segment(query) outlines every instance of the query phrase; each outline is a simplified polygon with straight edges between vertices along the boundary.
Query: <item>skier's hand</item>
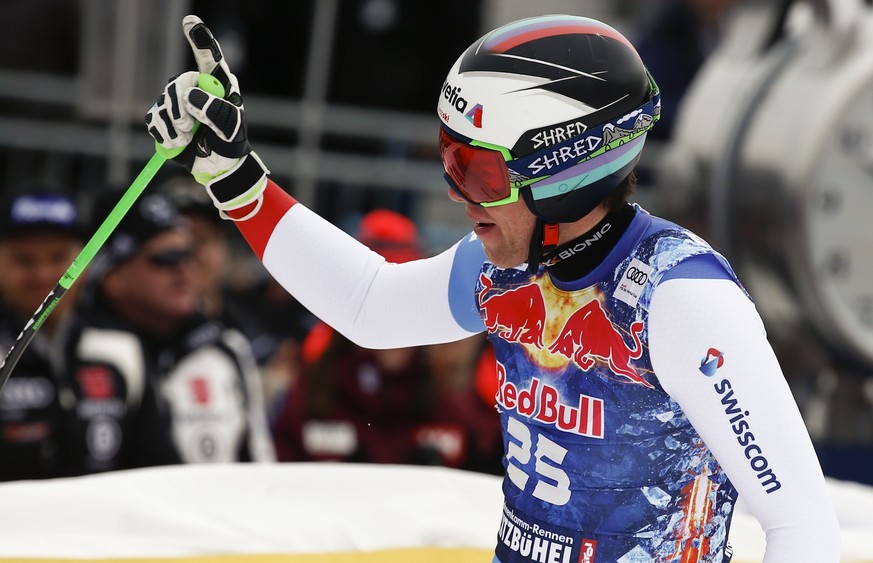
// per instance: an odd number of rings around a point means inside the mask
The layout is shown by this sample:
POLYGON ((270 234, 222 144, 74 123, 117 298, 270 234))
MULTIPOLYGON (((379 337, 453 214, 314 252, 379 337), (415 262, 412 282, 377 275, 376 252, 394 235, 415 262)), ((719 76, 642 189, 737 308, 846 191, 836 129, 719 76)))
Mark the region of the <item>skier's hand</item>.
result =
MULTIPOLYGON (((183 19, 183 32, 191 47, 199 70, 182 73, 171 80, 145 117, 149 133, 165 149, 185 147, 174 159, 188 169, 196 180, 204 186, 223 217, 228 218, 227 212, 244 207, 260 199, 266 186, 268 170, 252 150, 248 141, 244 110, 237 79, 230 71, 218 43, 209 30, 197 16, 189 15, 183 19), (211 74, 223 85, 225 94, 222 99, 198 87, 199 74, 211 74), (194 132, 196 122, 204 125, 194 132)), ((251 213, 259 209, 257 204, 251 213)))

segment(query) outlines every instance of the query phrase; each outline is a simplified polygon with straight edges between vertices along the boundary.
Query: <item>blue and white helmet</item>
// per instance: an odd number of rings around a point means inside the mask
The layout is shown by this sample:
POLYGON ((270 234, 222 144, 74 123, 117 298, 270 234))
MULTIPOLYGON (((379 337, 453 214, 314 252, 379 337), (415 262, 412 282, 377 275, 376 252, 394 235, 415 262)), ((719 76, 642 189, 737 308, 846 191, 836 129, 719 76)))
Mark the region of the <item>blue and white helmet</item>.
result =
POLYGON ((444 128, 457 136, 508 150, 507 165, 511 184, 522 189, 521 194, 533 214, 546 223, 573 222, 588 214, 630 174, 640 157, 646 134, 660 115, 659 90, 632 44, 616 29, 591 18, 563 15, 550 15, 516 21, 493 30, 472 44, 458 59, 449 72, 438 99, 438 114, 444 128))

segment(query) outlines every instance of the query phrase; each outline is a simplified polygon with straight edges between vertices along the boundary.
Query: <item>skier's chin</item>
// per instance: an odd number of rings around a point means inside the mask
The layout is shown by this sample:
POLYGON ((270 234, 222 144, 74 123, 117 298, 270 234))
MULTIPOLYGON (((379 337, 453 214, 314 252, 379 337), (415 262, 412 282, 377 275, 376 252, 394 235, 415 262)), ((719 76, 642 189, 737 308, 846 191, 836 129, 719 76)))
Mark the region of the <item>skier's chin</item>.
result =
POLYGON ((497 267, 503 269, 510 269, 520 266, 526 262, 527 258, 527 254, 516 251, 503 248, 490 248, 483 244, 485 254, 489 261, 497 267))

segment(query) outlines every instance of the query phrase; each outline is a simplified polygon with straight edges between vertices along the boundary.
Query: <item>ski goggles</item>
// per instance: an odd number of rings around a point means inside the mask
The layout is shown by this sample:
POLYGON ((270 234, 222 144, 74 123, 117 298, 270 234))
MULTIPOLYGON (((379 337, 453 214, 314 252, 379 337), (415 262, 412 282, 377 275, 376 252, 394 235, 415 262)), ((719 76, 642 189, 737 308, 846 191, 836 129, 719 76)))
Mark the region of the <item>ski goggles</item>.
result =
POLYGON ((468 202, 486 207, 504 205, 518 200, 520 186, 513 186, 509 178, 507 163, 513 160, 511 152, 506 148, 469 139, 449 131, 444 126, 440 128, 439 149, 445 172, 444 177, 454 191, 468 202))
MULTIPOLYGON (((467 202, 484 207, 500 206, 518 201, 521 188, 534 184, 622 146, 646 133, 660 117, 660 98, 658 88, 650 77, 652 97, 638 108, 614 120, 588 130, 582 134, 517 159, 508 148, 465 137, 442 125, 439 136, 439 151, 445 171, 444 177, 452 190, 467 202)), ((583 181, 580 187, 596 180, 597 173, 587 175, 590 182, 583 181)), ((639 146, 634 149, 638 151, 643 147, 639 146)))

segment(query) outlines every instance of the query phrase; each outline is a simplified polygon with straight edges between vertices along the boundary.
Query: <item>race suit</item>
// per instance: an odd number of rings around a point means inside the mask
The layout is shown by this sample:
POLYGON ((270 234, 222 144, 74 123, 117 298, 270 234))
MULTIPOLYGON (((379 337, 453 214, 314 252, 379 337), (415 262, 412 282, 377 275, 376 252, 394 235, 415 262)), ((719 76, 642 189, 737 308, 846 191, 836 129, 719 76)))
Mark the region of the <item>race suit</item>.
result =
MULTIPOLYGON (((545 266, 532 275, 525 268, 501 269, 490 263, 474 233, 432 259, 391 265, 296 202, 271 182, 261 211, 238 227, 275 278, 311 311, 363 347, 398 347, 454 340, 485 330, 494 346, 498 377, 497 401, 505 443, 504 505, 498 529, 495 562, 558 562, 729 561, 728 533, 738 491, 767 533, 766 562, 818 562, 839 560, 839 529, 821 470, 802 420, 752 302, 725 260, 694 234, 636 207, 632 220, 604 260, 585 276, 568 282, 557 280, 545 266)), ((570 255, 585 248, 585 235, 563 249, 570 255)))

